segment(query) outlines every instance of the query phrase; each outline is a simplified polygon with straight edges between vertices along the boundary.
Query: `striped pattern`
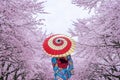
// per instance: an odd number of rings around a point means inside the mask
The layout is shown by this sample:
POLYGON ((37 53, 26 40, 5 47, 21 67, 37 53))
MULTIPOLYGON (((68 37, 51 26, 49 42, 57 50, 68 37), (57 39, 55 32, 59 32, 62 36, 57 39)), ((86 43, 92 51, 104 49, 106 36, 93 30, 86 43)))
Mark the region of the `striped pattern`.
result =
POLYGON ((53 57, 62 57, 66 56, 70 54, 74 51, 75 45, 75 41, 69 37, 64 35, 56 34, 57 35, 52 35, 45 39, 43 43, 43 48, 45 52, 49 55, 53 57))

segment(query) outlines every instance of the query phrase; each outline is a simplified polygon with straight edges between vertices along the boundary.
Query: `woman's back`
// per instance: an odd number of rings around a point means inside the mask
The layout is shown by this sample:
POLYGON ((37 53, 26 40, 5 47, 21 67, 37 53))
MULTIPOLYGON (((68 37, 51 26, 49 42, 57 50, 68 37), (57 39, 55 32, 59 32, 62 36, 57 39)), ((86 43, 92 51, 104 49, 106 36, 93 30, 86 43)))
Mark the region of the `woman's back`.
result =
POLYGON ((57 63, 59 68, 64 68, 62 69, 67 68, 68 64, 68 59, 66 57, 62 57, 57 59, 57 63))

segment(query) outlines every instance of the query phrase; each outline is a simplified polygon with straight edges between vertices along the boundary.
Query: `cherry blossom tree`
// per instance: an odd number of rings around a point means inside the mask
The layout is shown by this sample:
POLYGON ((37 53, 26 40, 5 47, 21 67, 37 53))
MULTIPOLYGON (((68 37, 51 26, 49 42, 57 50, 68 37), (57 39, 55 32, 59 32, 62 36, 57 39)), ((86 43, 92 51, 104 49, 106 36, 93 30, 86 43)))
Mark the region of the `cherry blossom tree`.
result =
MULTIPOLYGON (((48 80, 45 71, 49 69, 49 66, 45 66, 41 65, 46 61, 44 59, 48 57, 43 53, 41 45, 44 38, 45 38, 46 34, 42 32, 42 29, 37 27, 43 24, 42 23, 41 21, 44 19, 36 19, 37 16, 35 15, 40 15, 44 13, 45 13, 43 9, 43 2, 40 2, 36 0, 0 0, 0 80, 48 80)), ((47 61, 46 63, 48 63, 47 61)))
POLYGON ((95 15, 88 19, 78 19, 78 21, 73 24, 75 26, 74 30, 70 30, 69 32, 70 32, 72 36, 77 36, 78 38, 76 53, 77 59, 83 59, 83 61, 76 61, 76 66, 74 67, 78 68, 75 70, 76 74, 80 74, 74 77, 78 78, 76 79, 83 80, 120 80, 120 26, 119 28, 120 22, 119 24, 120 18, 120 1, 118 0, 73 0, 73 4, 74 4, 80 7, 85 7, 85 9, 92 10, 96 11, 95 12, 95 15))

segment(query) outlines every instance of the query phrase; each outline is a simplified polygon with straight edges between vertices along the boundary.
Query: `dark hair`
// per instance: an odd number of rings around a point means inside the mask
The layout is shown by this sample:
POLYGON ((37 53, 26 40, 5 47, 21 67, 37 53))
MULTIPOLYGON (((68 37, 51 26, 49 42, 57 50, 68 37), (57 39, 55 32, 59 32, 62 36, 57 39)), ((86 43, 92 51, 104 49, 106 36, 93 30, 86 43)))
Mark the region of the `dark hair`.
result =
POLYGON ((61 62, 62 63, 68 63, 68 60, 67 60, 63 57, 59 59, 61 62))

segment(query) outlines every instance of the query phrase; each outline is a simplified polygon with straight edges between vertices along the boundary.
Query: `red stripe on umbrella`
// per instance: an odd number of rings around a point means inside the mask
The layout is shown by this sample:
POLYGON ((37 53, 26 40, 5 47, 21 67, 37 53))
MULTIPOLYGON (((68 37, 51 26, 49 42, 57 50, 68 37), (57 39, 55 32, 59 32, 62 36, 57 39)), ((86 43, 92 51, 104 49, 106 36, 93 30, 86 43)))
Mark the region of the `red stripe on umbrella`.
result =
POLYGON ((45 52, 51 56, 56 57, 61 57, 66 56, 72 53, 75 47, 75 42, 73 41, 74 40, 69 37, 64 35, 57 34, 55 35, 50 36, 44 40, 43 44, 43 48, 45 52))

